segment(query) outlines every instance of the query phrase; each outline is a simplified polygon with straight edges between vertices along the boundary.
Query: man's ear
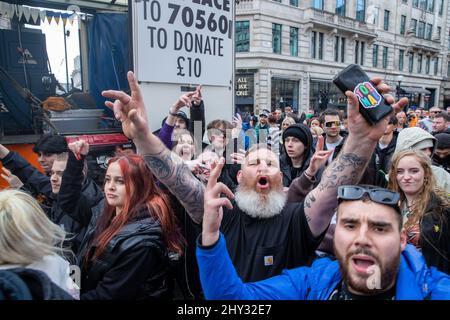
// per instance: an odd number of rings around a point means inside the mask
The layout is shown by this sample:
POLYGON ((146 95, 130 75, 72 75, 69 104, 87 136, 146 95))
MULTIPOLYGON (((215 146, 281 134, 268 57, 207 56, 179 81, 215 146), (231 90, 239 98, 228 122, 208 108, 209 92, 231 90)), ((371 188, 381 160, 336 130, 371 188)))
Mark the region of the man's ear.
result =
POLYGON ((237 174, 237 175, 236 179, 237 177, 238 184, 240 184, 242 180, 242 170, 239 170, 237 174))

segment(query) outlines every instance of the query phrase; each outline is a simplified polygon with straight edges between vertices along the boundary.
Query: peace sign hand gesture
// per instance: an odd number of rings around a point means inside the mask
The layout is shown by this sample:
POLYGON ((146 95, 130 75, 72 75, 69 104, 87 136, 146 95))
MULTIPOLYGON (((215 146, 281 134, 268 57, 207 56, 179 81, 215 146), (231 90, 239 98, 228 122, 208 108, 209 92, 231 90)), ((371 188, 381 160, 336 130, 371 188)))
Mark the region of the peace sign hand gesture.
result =
POLYGON ((223 205, 232 210, 233 207, 230 200, 234 198, 234 196, 230 189, 224 184, 220 182, 217 182, 225 162, 225 158, 221 158, 218 163, 213 163, 211 172, 205 192, 204 197, 204 213, 203 218, 202 241, 202 245, 207 246, 214 244, 219 239, 219 231, 223 215, 223 205), (220 197, 221 194, 225 194, 226 197, 220 197))

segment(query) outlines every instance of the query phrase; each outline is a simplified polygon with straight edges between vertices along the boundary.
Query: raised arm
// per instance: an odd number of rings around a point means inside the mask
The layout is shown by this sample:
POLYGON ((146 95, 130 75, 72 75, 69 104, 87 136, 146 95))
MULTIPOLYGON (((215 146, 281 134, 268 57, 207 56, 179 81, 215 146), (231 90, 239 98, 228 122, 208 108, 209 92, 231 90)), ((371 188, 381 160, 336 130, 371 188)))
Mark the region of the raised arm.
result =
MULTIPOLYGON (((372 154, 379 139, 383 134, 387 125, 389 116, 386 117, 374 126, 370 125, 362 116, 359 112, 359 103, 357 98, 353 92, 347 90, 346 95, 348 99, 347 108, 349 123, 349 135, 343 147, 338 156, 327 168, 324 172, 318 186, 307 195, 304 202, 305 214, 308 221, 312 234, 316 236, 320 235, 328 226, 337 206, 337 190, 338 186, 348 184, 357 184, 362 176, 372 154)), ((380 78, 374 78, 372 81, 380 93, 386 93, 390 91, 390 88, 382 82, 380 78)), ((405 97, 392 107, 399 109, 407 105, 408 100, 405 97)), ((385 98, 390 104, 394 103, 394 99, 390 96, 386 94, 385 98)))
POLYGON ((138 85, 133 73, 131 71, 127 73, 131 91, 131 97, 123 92, 110 90, 102 92, 102 95, 107 98, 115 99, 114 103, 108 101, 104 104, 113 109, 116 119, 121 121, 124 134, 128 137, 133 140, 140 154, 142 154, 153 174, 174 194, 184 207, 194 222, 199 223, 202 221, 203 213, 203 201, 204 187, 202 183, 193 176, 189 169, 179 157, 166 148, 162 142, 154 135, 151 132, 148 125, 144 102, 138 85))
POLYGON ((29 163, 28 161, 21 157, 17 152, 11 151, 1 144, 0 145, 0 158, 4 166, 23 183, 30 188, 32 192, 39 193, 45 195, 46 197, 50 197, 52 193, 50 178, 42 173, 36 168, 29 163))

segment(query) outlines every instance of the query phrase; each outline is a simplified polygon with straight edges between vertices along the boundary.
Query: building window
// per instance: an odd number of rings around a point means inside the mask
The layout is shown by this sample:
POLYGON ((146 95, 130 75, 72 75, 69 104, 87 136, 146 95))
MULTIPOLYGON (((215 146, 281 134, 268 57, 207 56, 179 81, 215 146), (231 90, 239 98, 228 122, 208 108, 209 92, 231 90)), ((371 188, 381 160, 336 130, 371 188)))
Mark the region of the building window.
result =
POLYGON ((340 36, 335 36, 334 41, 334 61, 337 62, 345 62, 345 56, 344 58, 345 52, 345 38, 339 37, 340 36))
POLYGON ((432 12, 434 11, 434 0, 428 0, 427 3, 427 11, 432 12))
POLYGON ((356 9, 356 20, 357 20, 361 22, 365 22, 365 7, 366 5, 365 0, 357 0, 356 9))
POLYGON ((406 22, 406 16, 404 15, 402 15, 401 18, 400 30, 400 34, 404 35, 405 34, 406 22))
POLYGON ((448 61, 447 70, 447 77, 449 77, 450 79, 450 61, 448 61))
POLYGON ((387 31, 389 30, 389 24, 390 12, 389 10, 385 10, 384 13, 384 30, 387 31))
POLYGON ((324 6, 324 1, 322 0, 313 0, 313 8, 320 10, 322 10, 323 12, 324 6))
POLYGON ((415 19, 411 19, 410 29, 413 33, 415 36, 417 33, 417 20, 415 19))
POLYGON ((422 71, 422 64, 423 54, 418 54, 418 63, 417 72, 420 74, 422 71))
POLYGON ((324 37, 324 33, 320 32, 319 31, 319 35, 318 52, 318 57, 321 61, 323 58, 323 51, 324 37))
POLYGON ((426 10, 427 8, 427 0, 419 0, 419 8, 423 10, 426 10))
POLYGON ((235 29, 236 35, 235 43, 236 47, 236 52, 249 52, 250 38, 249 25, 249 21, 236 21, 236 31, 235 29))
POLYGON ((437 27, 437 37, 440 41, 441 37, 441 29, 442 31, 441 27, 437 27))
POLYGON ((412 73, 413 72, 414 62, 414 54, 415 53, 411 52, 409 54, 409 68, 408 66, 409 73, 412 73))
POLYGON ((402 3, 407 4, 409 2, 406 0, 402 0, 402 3))
POLYGON ((436 57, 434 63, 434 75, 436 76, 438 73, 438 69, 439 59, 440 58, 436 57))
POLYGON ((290 0, 290 5, 293 6, 298 7, 299 3, 299 1, 297 0, 290 0))
POLYGON ((316 58, 320 59, 321 61, 323 58, 323 48, 324 34, 321 32, 312 31, 311 42, 311 57, 315 59, 316 58))
POLYGON ((419 4, 419 0, 413 0, 412 3, 413 7, 414 7, 418 8, 419 4))
POLYGON ((275 22, 272 26, 272 35, 273 49, 273 53, 277 53, 280 54, 281 52, 281 35, 282 25, 280 24, 275 24, 275 22))
POLYGON ((283 79, 273 78, 271 80, 271 105, 277 107, 283 108, 289 105, 291 105, 294 111, 298 113, 299 93, 299 82, 297 81, 283 79))
POLYGON ((439 11, 439 15, 442 15, 443 14, 444 0, 440 0, 439 11))
POLYGON ((433 26, 432 24, 427 24, 426 26, 426 30, 425 35, 426 39, 431 40, 432 36, 432 32, 433 26))
POLYGON ((399 66, 399 71, 403 71, 404 59, 404 50, 400 49, 399 52, 399 63, 398 68, 399 66))
POLYGON ((337 62, 339 61, 340 43, 340 38, 339 36, 335 36, 334 41, 334 61, 337 62))
POLYGON ((388 65, 388 47, 383 47, 382 67, 385 69, 386 69, 388 65))
POLYGON ((292 27, 290 27, 290 52, 291 56, 298 56, 298 28, 292 27))
POLYGON ((346 6, 346 0, 336 0, 336 14, 341 16, 345 16, 346 6))
POLYGON ((418 37, 423 39, 425 36, 425 22, 419 21, 417 36, 418 37))
POLYGON ((365 42, 356 40, 355 43, 355 64, 357 64, 364 65, 365 49, 365 42))
POLYGON ((428 74, 430 73, 430 62, 431 58, 432 57, 428 56, 426 58, 426 66, 425 73, 428 74))
POLYGON ((373 67, 377 68, 378 66, 378 50, 379 46, 376 44, 374 44, 373 47, 373 55, 372 53, 373 61, 373 67))

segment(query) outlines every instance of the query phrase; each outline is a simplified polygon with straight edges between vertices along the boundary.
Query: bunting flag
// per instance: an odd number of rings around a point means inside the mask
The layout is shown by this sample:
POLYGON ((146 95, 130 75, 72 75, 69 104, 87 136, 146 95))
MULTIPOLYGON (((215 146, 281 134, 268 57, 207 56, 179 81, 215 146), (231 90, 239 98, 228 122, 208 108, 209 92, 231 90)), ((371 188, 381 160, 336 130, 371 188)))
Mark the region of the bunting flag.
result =
POLYGON ((31 18, 35 24, 37 23, 39 19, 39 15, 40 11, 38 9, 32 8, 31 7, 30 12, 31 18))
POLYGON ((54 12, 54 16, 53 16, 57 24, 59 24, 59 23, 61 16, 59 12, 54 12))
POLYGON ((50 25, 53 19, 58 25, 61 20, 66 26, 68 21, 72 25, 79 12, 79 8, 75 6, 69 6, 77 9, 78 10, 72 9, 72 13, 64 13, 47 10, 42 10, 30 7, 19 5, 11 4, 1 1, 0 2, 0 11, 1 15, 11 19, 15 16, 17 16, 18 20, 24 19, 26 22, 30 22, 36 24, 40 18, 41 23, 45 23, 46 20, 50 25))
POLYGON ((42 23, 46 22, 45 21, 46 15, 46 11, 44 10, 40 10, 39 13, 39 17, 42 23))
POLYGON ((51 11, 46 11, 46 18, 49 24, 51 24, 53 17, 53 12, 51 11))

